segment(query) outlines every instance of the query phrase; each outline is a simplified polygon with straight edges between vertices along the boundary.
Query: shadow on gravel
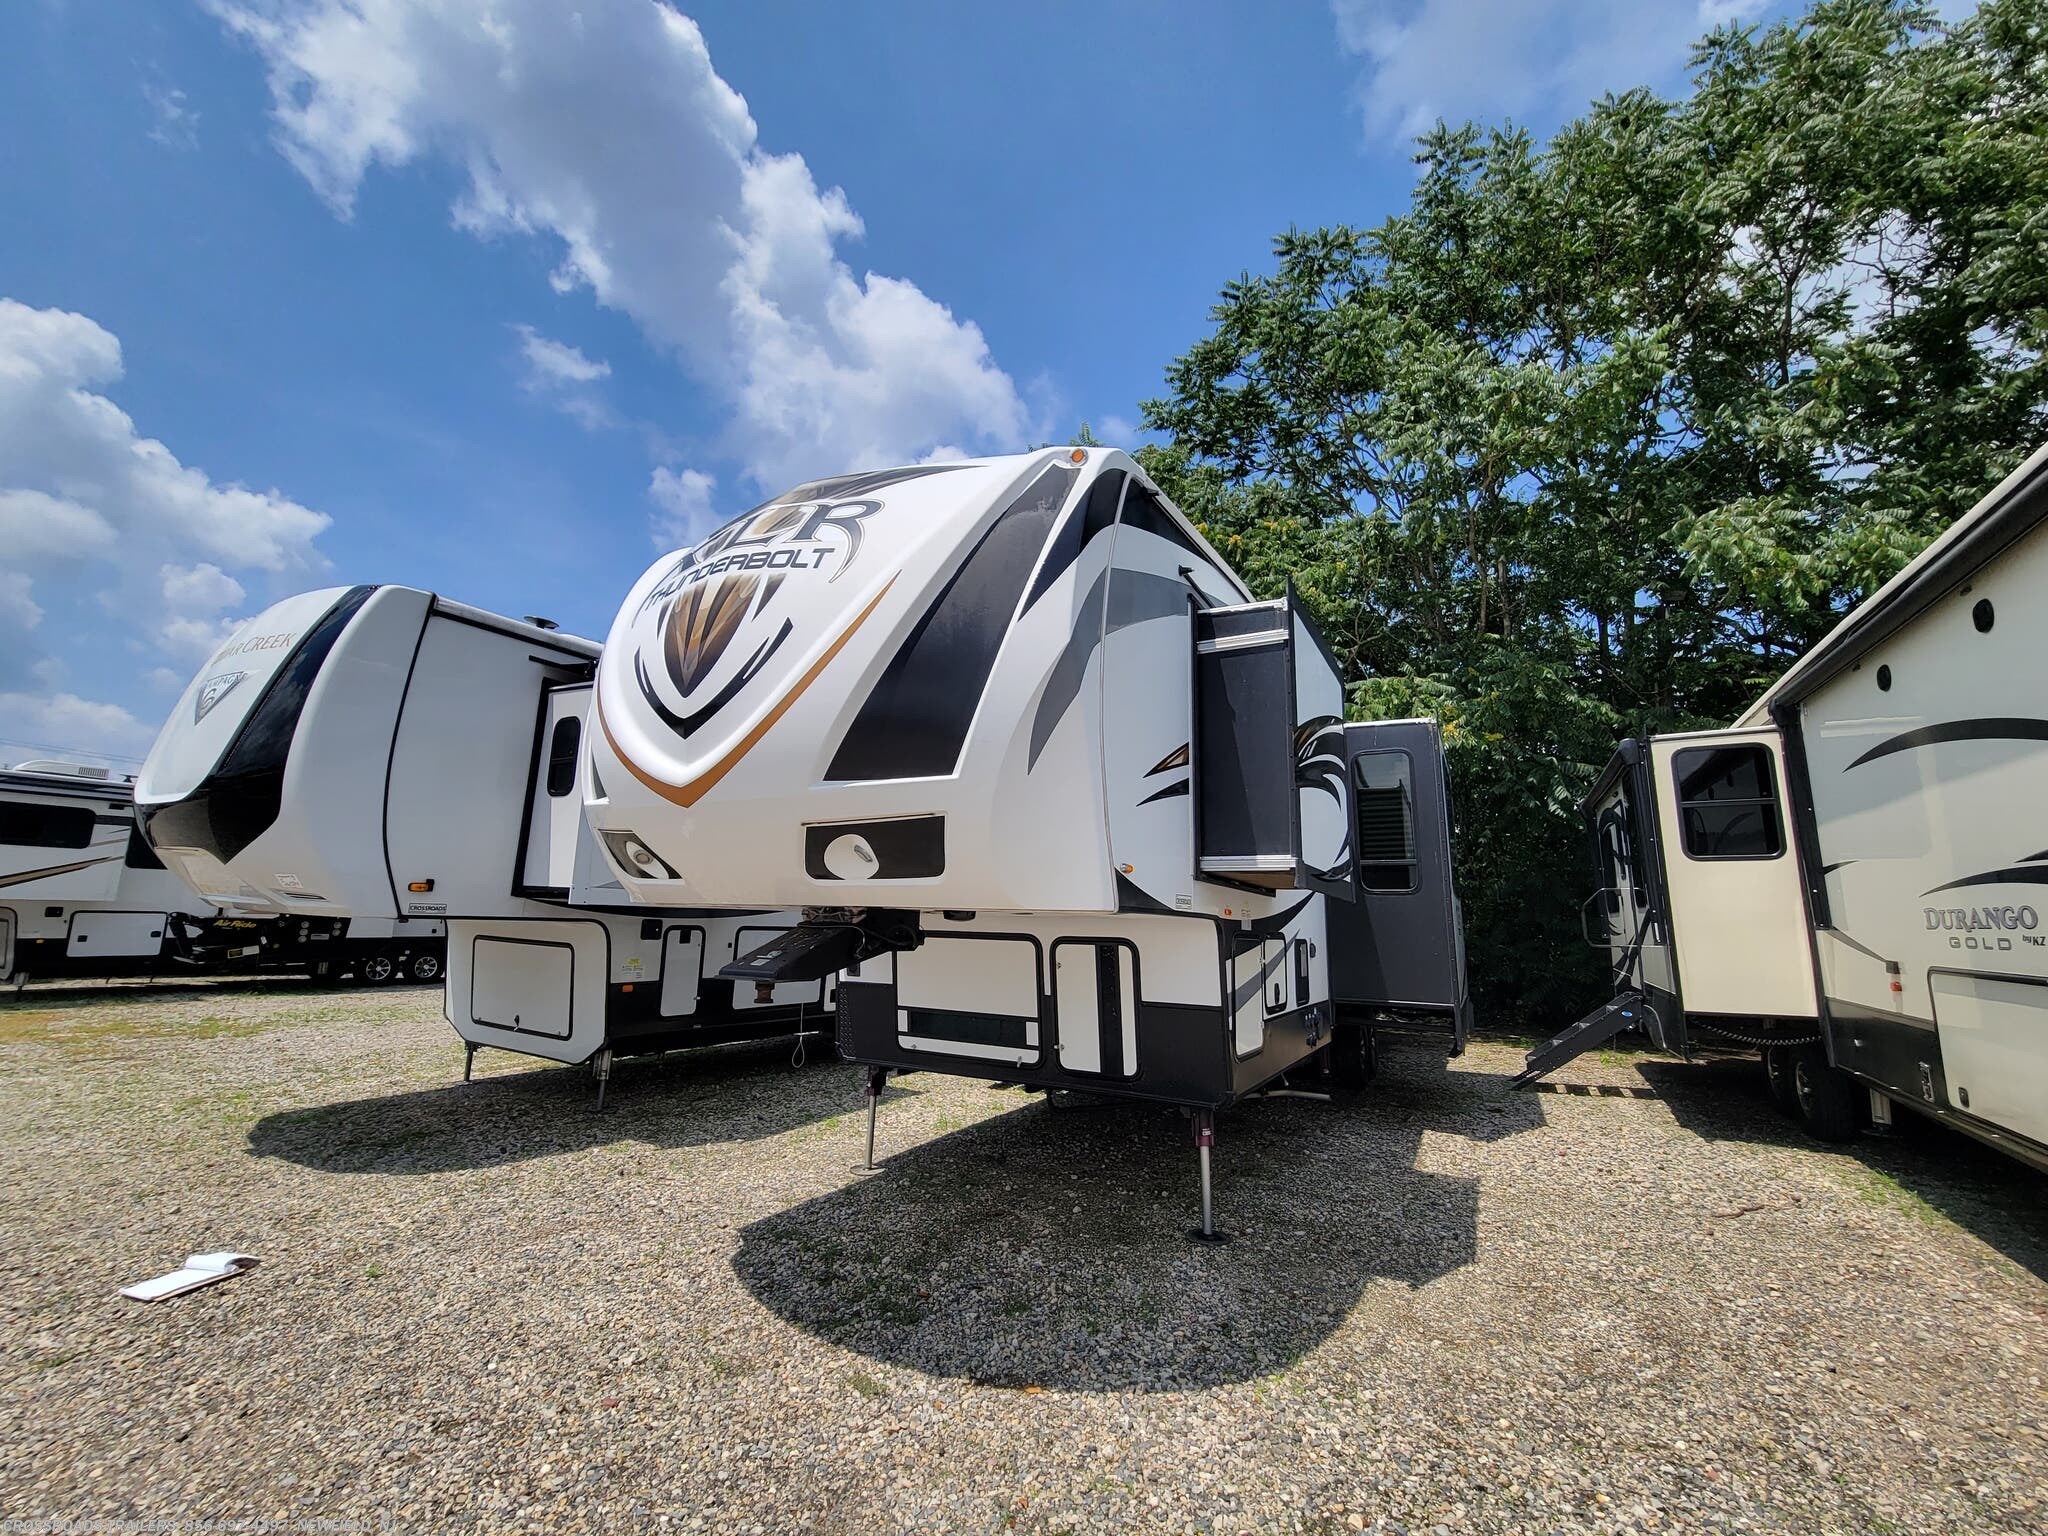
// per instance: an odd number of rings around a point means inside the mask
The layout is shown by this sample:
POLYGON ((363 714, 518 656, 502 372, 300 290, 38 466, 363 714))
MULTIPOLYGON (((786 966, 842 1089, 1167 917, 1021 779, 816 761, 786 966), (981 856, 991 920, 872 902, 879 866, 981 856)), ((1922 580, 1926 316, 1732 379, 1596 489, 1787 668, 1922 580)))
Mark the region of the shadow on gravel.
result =
POLYGON ((858 1114, 861 1101, 856 1069, 823 1066, 815 1043, 803 1070, 792 1068, 794 1037, 623 1059, 614 1066, 603 1111, 596 1109, 594 1084, 585 1069, 550 1066, 459 1081, 460 1052, 451 1053, 455 1079, 443 1087, 347 1101, 265 1116, 250 1129, 248 1151, 329 1172, 415 1175, 501 1166, 624 1141, 671 1148, 773 1136, 837 1115, 858 1114))
POLYGON ((1197 1158, 1178 1112, 1126 1104, 1064 1109, 1019 1093, 1020 1108, 890 1156, 890 1097, 881 1105, 879 1173, 755 1223, 743 1231, 733 1268, 752 1294, 784 1319, 831 1343, 888 1363, 984 1384, 1088 1390, 1177 1390, 1243 1381, 1285 1366, 1312 1350, 1340 1324, 1375 1279, 1418 1288, 1475 1260, 1477 1182, 1416 1167, 1424 1132, 1493 1141, 1541 1126, 1541 1103, 1505 1093, 1501 1075, 1443 1071, 1441 1046, 1387 1049, 1380 1081, 1353 1101, 1257 1100, 1219 1117, 1215 1155, 1217 1222, 1234 1240, 1214 1249, 1189 1240, 1198 1205, 1197 1158))
MULTIPOLYGON (((2048 1280, 2048 1177, 1926 1117, 1899 1108, 1889 1136, 1866 1135, 1833 1149, 1859 1160, 1867 1171, 1858 1192, 1875 1204, 1890 1204, 1910 1212, 1929 1207, 2041 1279, 2048 1280)), ((1816 1149, 1819 1145, 1773 1105, 1758 1058, 1747 1054, 1691 1062, 1644 1060, 1637 1067, 1681 1127, 1705 1139, 1816 1149)))

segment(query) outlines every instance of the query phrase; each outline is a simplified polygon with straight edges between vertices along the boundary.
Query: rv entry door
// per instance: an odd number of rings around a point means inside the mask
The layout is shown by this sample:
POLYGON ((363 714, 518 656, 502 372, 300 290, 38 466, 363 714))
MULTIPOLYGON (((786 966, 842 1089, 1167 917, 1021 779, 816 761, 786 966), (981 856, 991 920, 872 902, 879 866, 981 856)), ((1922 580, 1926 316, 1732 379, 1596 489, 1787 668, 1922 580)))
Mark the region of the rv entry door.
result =
POLYGON ((1453 884, 1447 777, 1437 723, 1423 719, 1345 725, 1345 774, 1351 806, 1356 902, 1331 904, 1328 914, 1332 995, 1340 1006, 1445 1014, 1461 1052, 1470 1024, 1461 911, 1453 884))

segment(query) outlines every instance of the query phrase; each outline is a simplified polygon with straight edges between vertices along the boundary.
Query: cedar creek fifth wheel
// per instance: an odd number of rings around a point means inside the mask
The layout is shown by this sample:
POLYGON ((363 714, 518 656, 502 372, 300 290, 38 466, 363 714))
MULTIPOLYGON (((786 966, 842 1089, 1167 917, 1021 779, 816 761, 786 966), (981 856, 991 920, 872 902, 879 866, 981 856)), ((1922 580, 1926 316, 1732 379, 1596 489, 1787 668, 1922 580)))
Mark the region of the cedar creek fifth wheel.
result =
POLYGON ((1530 1055, 1525 1082, 1629 1027, 1642 1027, 1658 1047, 1684 1052, 1696 1036, 1762 1044, 1775 1093, 1819 1136, 1841 1138, 1902 1103, 2031 1163, 2048 1168, 2048 766, 2048 604, 2048 447, 2031 457, 1882 589, 1852 611, 1729 729, 1624 742, 1586 802, 1598 887, 1587 909, 1615 969, 1616 999, 1530 1055))
POLYGON ((818 1029, 829 1014, 829 981, 778 989, 764 1000, 716 978, 717 966, 789 925, 792 914, 630 906, 583 823, 578 777, 596 644, 399 585, 314 591, 284 600, 243 626, 200 670, 156 741, 135 790, 144 831, 165 862, 224 912, 283 916, 288 922, 448 926, 446 1016, 465 1044, 465 1077, 480 1047, 591 1065, 601 1107, 613 1056, 818 1029))
POLYGON ((1212 1234, 1208 1174, 1214 1112, 1313 1061, 1362 1069, 1369 1010, 1390 1006, 1437 1013, 1462 1044, 1467 1010, 1437 734, 1430 721, 1347 725, 1337 667, 1293 595, 1260 603, 1126 454, 1077 448, 838 477, 794 488, 650 569, 627 599, 598 662, 585 811, 635 902, 800 907, 804 921, 722 969, 739 982, 767 989, 839 974, 840 1051, 867 1068, 871 1159, 875 1100, 889 1070, 927 1070, 1175 1104, 1189 1112, 1201 1154, 1204 1233, 1212 1234))

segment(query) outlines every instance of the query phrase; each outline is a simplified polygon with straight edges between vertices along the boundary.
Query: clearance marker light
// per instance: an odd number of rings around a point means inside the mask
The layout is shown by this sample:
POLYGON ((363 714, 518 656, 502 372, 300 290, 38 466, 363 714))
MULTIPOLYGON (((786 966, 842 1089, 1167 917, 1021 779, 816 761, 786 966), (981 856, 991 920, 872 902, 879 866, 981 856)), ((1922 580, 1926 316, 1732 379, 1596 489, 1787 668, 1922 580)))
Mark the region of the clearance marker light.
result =
POLYGON ((1080 464, 1086 461, 1086 451, 1081 448, 1074 448, 1069 455, 1070 461, 1075 464, 1080 464))
POLYGON ((429 879, 410 882, 408 886, 409 892, 420 893, 431 892, 434 888, 434 881, 429 879))
POLYGON ((1134 866, 1127 863, 1119 866, 1122 873, 1128 875, 1134 873, 1134 866))

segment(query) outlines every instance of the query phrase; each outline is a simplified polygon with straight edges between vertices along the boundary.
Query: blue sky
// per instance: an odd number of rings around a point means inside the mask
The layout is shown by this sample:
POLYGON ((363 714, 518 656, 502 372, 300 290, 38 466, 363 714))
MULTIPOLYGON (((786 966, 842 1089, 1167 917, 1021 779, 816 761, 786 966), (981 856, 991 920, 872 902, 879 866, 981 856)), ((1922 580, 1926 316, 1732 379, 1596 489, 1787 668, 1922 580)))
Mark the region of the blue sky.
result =
POLYGON ((1687 43, 1715 20, 1763 15, 1761 0, 1361 0, 1258 7, 1204 1, 988 6, 909 0, 878 6, 579 0, 20 0, 0 11, 0 762, 53 750, 139 756, 177 692, 231 624, 295 589, 352 581, 404 582, 601 637, 622 594, 657 551, 805 476, 940 453, 1002 451, 1067 436, 1082 419, 1123 443, 1170 360, 1199 336, 1219 286, 1268 262, 1271 237, 1290 225, 1377 221, 1406 201, 1409 134, 1439 115, 1552 126, 1606 88, 1681 86, 1687 43))

